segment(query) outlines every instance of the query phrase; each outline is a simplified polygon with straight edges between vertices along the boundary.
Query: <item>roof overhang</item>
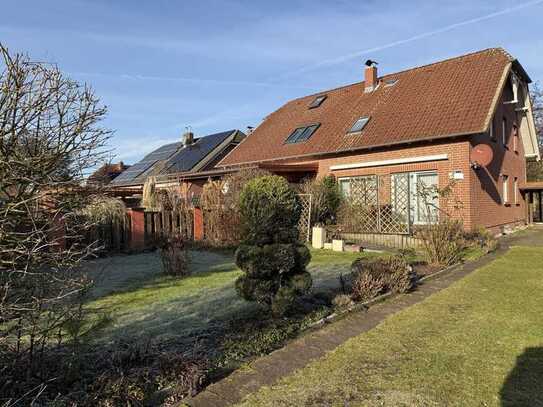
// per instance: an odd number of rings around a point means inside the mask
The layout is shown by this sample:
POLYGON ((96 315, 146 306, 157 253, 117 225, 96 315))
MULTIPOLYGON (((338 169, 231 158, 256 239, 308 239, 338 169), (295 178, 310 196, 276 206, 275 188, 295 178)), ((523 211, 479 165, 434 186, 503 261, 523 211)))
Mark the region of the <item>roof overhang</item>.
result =
POLYGON ((266 170, 276 173, 282 173, 305 172, 318 172, 318 163, 312 163, 291 165, 268 162, 262 162, 257 165, 257 167, 266 170))
POLYGON ((526 182, 525 186, 521 188, 521 190, 528 191, 530 191, 543 190, 543 181, 534 181, 532 182, 526 182))

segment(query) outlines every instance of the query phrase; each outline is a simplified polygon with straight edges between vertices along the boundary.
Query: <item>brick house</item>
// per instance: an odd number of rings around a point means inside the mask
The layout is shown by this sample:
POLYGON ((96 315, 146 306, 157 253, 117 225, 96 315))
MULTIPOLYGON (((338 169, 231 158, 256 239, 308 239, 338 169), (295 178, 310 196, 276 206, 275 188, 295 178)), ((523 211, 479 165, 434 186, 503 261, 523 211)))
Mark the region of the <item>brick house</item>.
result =
POLYGON ((295 174, 303 167, 309 176, 335 175, 345 195, 382 207, 387 206, 389 212, 403 212, 410 225, 425 224, 431 220, 421 213, 420 189, 426 186, 446 187, 452 185, 454 200, 434 197, 437 214, 445 211, 462 220, 466 230, 481 226, 497 231, 527 222, 527 205, 523 191, 526 184, 526 159, 540 160, 528 88, 531 80, 519 62, 503 49, 494 48, 379 77, 375 64, 368 60, 364 73, 364 81, 292 100, 265 118, 263 122, 218 164, 225 169, 255 165, 278 166, 285 172, 290 167, 295 174), (406 196, 403 204, 398 201, 401 194, 406 196))

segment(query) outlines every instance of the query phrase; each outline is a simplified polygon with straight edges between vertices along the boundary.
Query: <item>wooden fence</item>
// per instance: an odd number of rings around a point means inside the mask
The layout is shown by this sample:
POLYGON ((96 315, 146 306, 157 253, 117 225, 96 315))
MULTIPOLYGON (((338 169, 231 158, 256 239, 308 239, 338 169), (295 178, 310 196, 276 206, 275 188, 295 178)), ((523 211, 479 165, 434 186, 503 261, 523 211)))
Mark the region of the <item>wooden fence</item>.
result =
MULTIPOLYGON (((111 222, 94 225, 92 226, 82 234, 82 240, 78 244, 88 245, 95 244, 99 246, 99 252, 104 253, 110 253, 123 252, 130 249, 131 230, 129 218, 123 222, 111 222)), ((78 242, 70 238, 66 238, 64 245, 68 247, 78 242)), ((67 233, 64 228, 62 233, 65 237, 67 233)))
POLYGON ((171 211, 167 210, 157 211, 144 211, 144 223, 145 239, 146 245, 151 244, 158 238, 161 236, 179 235, 186 240, 194 240, 194 214, 192 209, 188 209, 181 211, 171 211))

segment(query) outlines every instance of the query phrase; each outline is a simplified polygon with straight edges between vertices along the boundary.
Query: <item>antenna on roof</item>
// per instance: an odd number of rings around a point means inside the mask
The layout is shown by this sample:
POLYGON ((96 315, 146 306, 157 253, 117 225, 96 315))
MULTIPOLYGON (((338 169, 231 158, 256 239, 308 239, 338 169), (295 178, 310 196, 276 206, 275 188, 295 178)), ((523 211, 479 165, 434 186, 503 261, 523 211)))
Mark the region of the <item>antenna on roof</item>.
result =
POLYGON ((373 66, 378 65, 378 62, 376 61, 374 61, 370 59, 368 59, 367 61, 366 59, 365 65, 369 67, 373 66))

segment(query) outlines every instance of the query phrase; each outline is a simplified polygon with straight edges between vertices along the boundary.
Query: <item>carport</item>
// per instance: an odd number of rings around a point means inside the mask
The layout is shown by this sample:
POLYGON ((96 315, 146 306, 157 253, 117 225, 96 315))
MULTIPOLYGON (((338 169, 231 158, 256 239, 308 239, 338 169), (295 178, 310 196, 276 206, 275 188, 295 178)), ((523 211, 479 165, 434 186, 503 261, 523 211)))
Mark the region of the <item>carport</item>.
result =
POLYGON ((525 187, 523 189, 526 197, 527 207, 527 217, 528 223, 543 223, 543 181, 536 182, 527 182, 525 187))

